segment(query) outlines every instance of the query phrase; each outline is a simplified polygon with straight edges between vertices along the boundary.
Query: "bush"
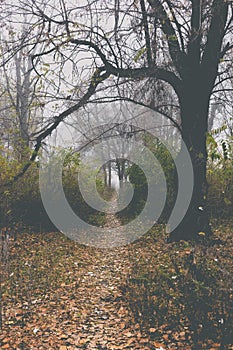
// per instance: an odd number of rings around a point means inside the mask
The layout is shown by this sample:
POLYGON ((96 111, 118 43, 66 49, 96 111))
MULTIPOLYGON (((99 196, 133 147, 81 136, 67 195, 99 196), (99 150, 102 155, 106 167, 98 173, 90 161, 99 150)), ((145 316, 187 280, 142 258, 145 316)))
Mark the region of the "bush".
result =
MULTIPOLYGON (((166 179, 167 191, 166 201, 165 206, 160 218, 160 222, 166 221, 169 217, 175 202, 176 197, 176 193, 177 175, 175 167, 174 162, 169 152, 166 148, 161 142, 150 135, 146 135, 144 140, 144 144, 154 155, 157 159, 162 168, 166 179)), ((123 218, 133 218, 137 216, 143 209, 145 205, 147 199, 148 187, 146 177, 139 165, 133 164, 128 170, 129 181, 133 184, 134 190, 134 194, 133 198, 131 202, 126 209, 121 212, 120 215, 123 218)), ((155 174, 151 173, 153 183, 158 189, 158 180, 160 177, 160 169, 158 168, 155 174)), ((160 191, 165 191, 162 187, 160 191)), ((151 164, 148 164, 149 169, 151 164)))
MULTIPOLYGON (((2 199, 0 206, 0 212, 1 226, 14 226, 20 223, 21 227, 30 226, 35 230, 57 230, 51 222, 45 210, 41 199, 39 185, 39 162, 34 162, 22 178, 21 178, 6 190, 3 190, 2 199)), ((82 218, 90 223, 99 225, 104 223, 104 218, 103 214, 96 211, 88 206, 83 199, 78 186, 78 178, 77 176, 80 163, 79 155, 74 153, 70 149, 65 151, 66 155, 64 163, 63 176, 63 188, 68 201, 75 212, 82 218)), ((0 156, 1 173, 0 186, 2 189, 4 184, 10 181, 23 165, 11 157, 0 156)), ((105 191, 103 184, 102 179, 98 177, 97 184, 97 188, 101 194, 105 191)))
MULTIPOLYGON (((214 136, 209 134, 207 138, 208 153, 207 172, 207 180, 209 185, 207 199, 207 208, 212 218, 220 218, 225 219, 233 216, 233 166, 232 139, 230 138, 221 140, 217 142, 214 136)), ((165 207, 160 218, 160 222, 166 222, 170 216, 170 215, 175 203, 177 191, 177 175, 174 162, 169 152, 163 144, 158 140, 147 134, 144 140, 145 147, 148 147, 155 156, 161 165, 165 175, 167 187, 167 195, 165 207)), ((146 178, 140 167, 134 164, 128 170, 129 179, 134 187, 134 196, 131 202, 125 210, 120 213, 121 218, 127 219, 136 217, 143 209, 147 198, 147 191, 148 191, 146 178)), ((156 185, 156 174, 154 174, 155 187, 156 185)))
POLYGON ((207 178, 209 186, 207 200, 209 211, 212 217, 225 219, 233 216, 233 166, 232 139, 230 138, 222 140, 217 143, 212 135, 208 135, 208 159, 207 178))

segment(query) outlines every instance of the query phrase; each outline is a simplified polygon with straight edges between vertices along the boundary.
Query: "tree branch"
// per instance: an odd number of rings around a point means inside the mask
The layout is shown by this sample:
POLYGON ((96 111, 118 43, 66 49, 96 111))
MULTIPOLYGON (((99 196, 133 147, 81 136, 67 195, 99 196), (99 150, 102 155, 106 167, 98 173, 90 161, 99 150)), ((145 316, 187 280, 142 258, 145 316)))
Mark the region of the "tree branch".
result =
POLYGON ((162 68, 155 67, 129 68, 121 68, 113 66, 108 60, 102 51, 99 46, 90 41, 84 40, 75 39, 71 39, 70 42, 79 46, 80 45, 89 46, 87 47, 93 48, 102 61, 105 66, 106 70, 108 73, 118 77, 125 78, 141 79, 151 77, 157 78, 169 83, 173 87, 177 94, 181 93, 180 92, 181 86, 181 80, 173 72, 166 70, 162 68))
POLYGON ((153 107, 155 106, 148 105, 142 102, 137 101, 133 99, 125 97, 121 97, 123 98, 118 98, 118 100, 123 100, 127 102, 131 102, 137 105, 139 105, 143 107, 145 107, 164 116, 166 118, 171 121, 174 126, 181 132, 182 131, 181 126, 177 123, 178 122, 166 113, 158 108, 159 107, 153 107))
POLYGON ((188 49, 189 58, 191 59, 192 64, 199 65, 200 63, 200 54, 201 34, 201 10, 202 12, 201 5, 201 0, 192 0, 192 5, 191 26, 191 33, 187 47, 188 49))
POLYGON ((150 67, 152 64, 152 55, 151 48, 150 37, 148 23, 147 19, 147 15, 146 11, 145 4, 144 0, 140 0, 141 9, 142 13, 142 17, 144 29, 145 37, 146 46, 146 50, 148 66, 150 67))
POLYGON ((161 1, 157 0, 147 0, 154 11, 155 16, 158 18, 161 24, 162 30, 166 37, 168 45, 170 55, 172 59, 173 63, 180 75, 182 75, 183 68, 184 62, 186 58, 186 54, 180 49, 178 38, 176 33, 172 25, 171 21, 162 4, 161 1))
POLYGON ((169 10, 170 10, 175 24, 178 32, 181 45, 181 48, 183 52, 185 52, 185 48, 183 34, 182 36, 181 26, 176 17, 170 0, 166 0, 167 6, 168 4, 169 10))
POLYGON ((232 50, 233 48, 233 44, 229 45, 231 44, 228 42, 221 52, 220 55, 220 59, 222 59, 228 51, 232 50))
POLYGON ((206 46, 203 54, 201 66, 202 66, 202 70, 206 80, 213 84, 217 73, 220 56, 222 40, 224 35, 226 22, 227 22, 228 7, 228 3, 224 0, 214 0, 212 6, 212 15, 206 46))
POLYGON ((109 75, 102 66, 101 68, 97 68, 92 77, 91 82, 88 89, 86 93, 80 100, 77 104, 69 108, 54 118, 53 124, 37 136, 36 141, 33 152, 28 162, 24 166, 22 170, 16 175, 14 176, 12 180, 2 186, 3 187, 7 187, 11 185, 24 175, 36 158, 42 145, 43 140, 52 134, 52 133, 65 118, 85 105, 89 99, 96 91, 97 86, 109 77, 109 75))

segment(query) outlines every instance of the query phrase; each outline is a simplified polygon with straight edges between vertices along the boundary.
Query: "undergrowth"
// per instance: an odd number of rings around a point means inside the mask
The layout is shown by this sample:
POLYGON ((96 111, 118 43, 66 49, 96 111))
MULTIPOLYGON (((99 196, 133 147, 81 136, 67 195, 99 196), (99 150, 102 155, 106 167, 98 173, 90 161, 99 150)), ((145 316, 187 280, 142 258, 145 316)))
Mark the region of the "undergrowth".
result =
POLYGON ((164 236, 160 235, 161 229, 153 228, 147 240, 137 242, 134 248, 139 250, 139 258, 131 257, 134 261, 133 268, 126 287, 126 296, 135 318, 140 324, 143 330, 147 332, 150 337, 166 344, 173 344, 178 350, 190 346, 194 349, 207 349, 211 348, 222 349, 232 349, 233 329, 232 311, 233 307, 233 278, 231 273, 233 241, 231 227, 226 225, 216 228, 215 233, 218 239, 207 242, 202 238, 194 245, 190 242, 183 241, 172 244, 164 244, 164 236))

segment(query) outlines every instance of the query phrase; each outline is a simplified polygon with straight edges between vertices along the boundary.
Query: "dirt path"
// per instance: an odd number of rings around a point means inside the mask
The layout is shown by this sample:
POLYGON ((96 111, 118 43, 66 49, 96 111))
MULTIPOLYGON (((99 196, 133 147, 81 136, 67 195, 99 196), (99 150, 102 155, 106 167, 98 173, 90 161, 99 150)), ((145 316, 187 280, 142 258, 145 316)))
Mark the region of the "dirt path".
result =
MULTIPOLYGON (((135 322, 123 294, 123 289, 126 284, 132 266, 131 253, 136 258, 140 253, 129 245, 105 249, 82 246, 68 239, 64 235, 55 233, 46 233, 41 235, 25 233, 19 237, 16 242, 12 241, 8 275, 5 280, 6 287, 3 294, 4 324, 0 334, 0 349, 23 350, 73 350, 77 349, 96 350, 128 349, 139 350, 157 349, 148 343, 148 339, 141 334, 139 325, 135 322)), ((105 227, 108 240, 112 240, 113 246, 124 243, 124 233, 117 218, 114 214, 108 213, 105 227), (112 227, 117 228, 113 237, 110 231, 112 227)))
MULTIPOLYGON (((82 302, 88 306, 88 313, 82 317, 78 326, 80 332, 81 344, 83 341, 86 345, 85 349, 123 349, 127 348, 134 349, 149 349, 142 346, 137 340, 137 335, 141 337, 138 327, 133 322, 123 298, 120 288, 122 284, 122 275, 125 275, 130 268, 129 262, 122 249, 115 249, 107 252, 99 252, 98 259, 89 272, 83 276, 80 287, 82 290, 82 302), (88 286, 91 287, 88 292, 88 286)), ((82 347, 77 347, 81 349, 82 347)))
MULTIPOLYGON (((97 252, 95 263, 83 277, 79 290, 79 294, 82 289, 82 302, 88 306, 88 313, 82 317, 81 321, 78 327, 80 331, 79 336, 80 342, 84 344, 76 349, 100 350, 127 349, 141 350, 152 349, 147 345, 148 339, 142 336, 139 329, 139 325, 134 323, 127 304, 122 296, 121 287, 130 271, 131 265, 128 246, 121 247, 109 249, 99 249, 97 252)), ((121 224, 114 214, 107 214, 107 222, 105 227, 116 227, 121 224)), ((120 227, 119 228, 119 236, 115 237, 118 241, 123 239, 120 227)))

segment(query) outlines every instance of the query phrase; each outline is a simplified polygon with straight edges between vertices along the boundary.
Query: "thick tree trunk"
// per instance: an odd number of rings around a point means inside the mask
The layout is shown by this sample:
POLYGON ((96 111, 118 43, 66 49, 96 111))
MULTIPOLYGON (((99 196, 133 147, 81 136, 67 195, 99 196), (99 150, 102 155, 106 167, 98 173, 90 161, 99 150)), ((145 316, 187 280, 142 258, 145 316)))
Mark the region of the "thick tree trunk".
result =
POLYGON ((169 241, 174 241, 182 239, 194 239, 198 237, 198 233, 204 232, 207 237, 211 234, 211 229, 209 223, 209 218, 208 211, 206 207, 206 198, 208 186, 206 176, 207 157, 206 140, 206 134, 208 130, 208 114, 209 98, 199 85, 199 91, 190 91, 190 85, 183 94, 181 101, 182 137, 189 151, 193 167, 194 179, 192 199, 188 209, 182 221, 174 231, 170 233, 169 241))

